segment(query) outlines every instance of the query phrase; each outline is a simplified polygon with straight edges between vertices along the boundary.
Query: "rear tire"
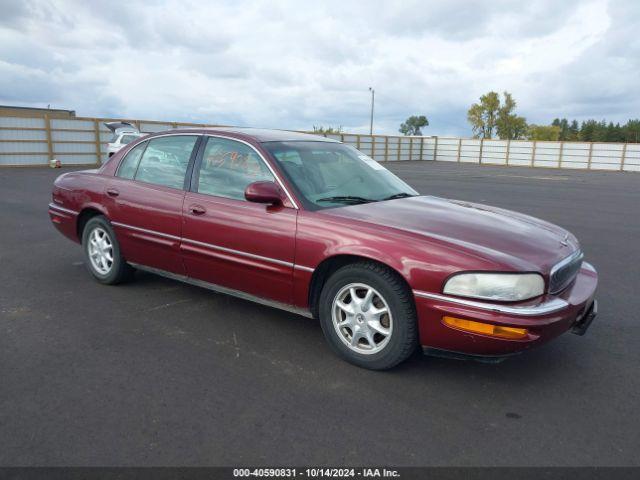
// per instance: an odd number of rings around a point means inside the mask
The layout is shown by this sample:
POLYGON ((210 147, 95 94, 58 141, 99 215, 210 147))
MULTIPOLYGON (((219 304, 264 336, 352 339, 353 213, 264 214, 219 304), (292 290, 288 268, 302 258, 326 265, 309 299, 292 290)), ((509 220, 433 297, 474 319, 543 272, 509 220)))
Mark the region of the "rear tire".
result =
POLYGON ((322 330, 331 348, 341 357, 349 362, 361 367, 376 370, 389 369, 404 361, 414 352, 417 345, 417 316, 411 291, 403 280, 397 273, 381 264, 365 261, 344 266, 331 275, 324 286, 320 296, 319 313, 322 330))
POLYGON ((82 242, 85 258, 85 262, 89 271, 98 282, 105 284, 112 285, 124 282, 132 278, 134 270, 121 256, 120 247, 112 227, 106 217, 99 215, 89 219, 84 227, 82 237, 82 242))

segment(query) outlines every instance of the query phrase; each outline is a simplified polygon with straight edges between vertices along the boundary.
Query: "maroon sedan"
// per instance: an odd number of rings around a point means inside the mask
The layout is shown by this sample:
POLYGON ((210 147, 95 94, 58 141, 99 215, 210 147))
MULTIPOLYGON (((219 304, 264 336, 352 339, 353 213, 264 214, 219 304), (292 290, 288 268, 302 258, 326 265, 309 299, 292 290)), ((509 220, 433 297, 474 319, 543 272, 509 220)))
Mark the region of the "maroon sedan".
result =
POLYGON ((354 148, 326 138, 290 132, 253 129, 197 129, 166 132, 142 138, 123 149, 99 169, 64 174, 55 181, 49 212, 53 224, 67 237, 82 244, 88 270, 100 283, 115 284, 129 279, 136 268, 319 319, 328 343, 341 357, 357 365, 373 369, 387 369, 406 359, 419 344, 428 353, 496 360, 543 343, 569 330, 583 335, 596 314, 597 271, 584 260, 577 239, 563 228, 522 214, 483 205, 421 195, 375 161, 354 148))

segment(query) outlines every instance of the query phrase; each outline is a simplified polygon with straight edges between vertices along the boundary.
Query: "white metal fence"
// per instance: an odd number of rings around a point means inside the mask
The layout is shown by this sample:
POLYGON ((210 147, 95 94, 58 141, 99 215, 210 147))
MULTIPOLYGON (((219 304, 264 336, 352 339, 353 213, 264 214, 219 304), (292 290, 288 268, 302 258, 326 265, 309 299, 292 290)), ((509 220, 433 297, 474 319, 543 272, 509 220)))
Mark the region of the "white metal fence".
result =
MULTIPOLYGON (((640 171, 640 144, 498 140, 489 140, 443 137, 409 137, 342 133, 325 135, 351 145, 379 161, 394 161, 421 160, 500 165, 626 171, 640 171)), ((112 133, 104 126, 104 122, 123 119, 86 118, 81 117, 57 118, 46 116, 41 117, 29 116, 0 116, 0 166, 46 165, 53 157, 68 165, 95 165, 107 159, 107 143, 112 133)), ((141 132, 153 132, 178 128, 213 126, 202 124, 124 119, 137 125, 141 132)))
POLYGON ((598 170, 631 171, 640 171, 640 143, 630 143, 566 142, 556 141, 492 140, 444 137, 405 137, 346 134, 329 134, 328 137, 337 139, 354 146, 378 161, 425 160, 496 165, 598 170))
POLYGON ((58 159, 64 165, 95 165, 103 162, 108 158, 107 145, 112 133, 103 122, 124 120, 135 124, 141 132, 150 133, 177 128, 212 126, 202 124, 161 122, 140 120, 72 117, 68 118, 50 117, 46 115, 42 117, 14 116, 0 116, 0 166, 28 166, 47 165, 52 158, 58 159))

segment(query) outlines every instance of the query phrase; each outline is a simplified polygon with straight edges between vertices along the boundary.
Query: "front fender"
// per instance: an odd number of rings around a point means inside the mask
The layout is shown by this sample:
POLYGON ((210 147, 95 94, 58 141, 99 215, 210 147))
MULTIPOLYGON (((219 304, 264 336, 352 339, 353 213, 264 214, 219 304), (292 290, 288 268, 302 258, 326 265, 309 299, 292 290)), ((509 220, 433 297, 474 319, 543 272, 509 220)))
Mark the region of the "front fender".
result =
POLYGON ((310 285, 314 270, 328 259, 341 255, 355 256, 383 263, 400 274, 411 288, 429 292, 440 292, 444 279, 454 272, 469 268, 482 269, 487 267, 478 258, 444 244, 431 242, 422 237, 396 229, 360 222, 347 222, 315 212, 299 212, 296 245, 296 267, 294 271, 294 300, 298 306, 307 306, 310 285))

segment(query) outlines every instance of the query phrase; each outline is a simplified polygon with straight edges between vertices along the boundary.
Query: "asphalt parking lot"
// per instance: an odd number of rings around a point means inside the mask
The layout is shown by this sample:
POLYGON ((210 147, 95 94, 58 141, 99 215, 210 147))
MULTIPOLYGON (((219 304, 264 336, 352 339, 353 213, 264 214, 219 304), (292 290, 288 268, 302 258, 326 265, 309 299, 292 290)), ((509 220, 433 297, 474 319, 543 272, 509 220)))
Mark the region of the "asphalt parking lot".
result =
POLYGON ((0 169, 0 465, 371 465, 631 465, 640 466, 640 328, 638 288, 640 281, 640 175, 403 161, 388 166, 422 193, 487 203, 528 213, 562 225, 579 236, 588 259, 600 272, 600 314, 585 337, 566 334, 547 346, 496 365, 415 356, 392 372, 369 372, 344 363, 331 354, 315 321, 147 274, 139 274, 135 283, 116 287, 101 286, 86 273, 81 250, 52 229, 47 214, 51 182, 62 171, 42 168, 0 169))

